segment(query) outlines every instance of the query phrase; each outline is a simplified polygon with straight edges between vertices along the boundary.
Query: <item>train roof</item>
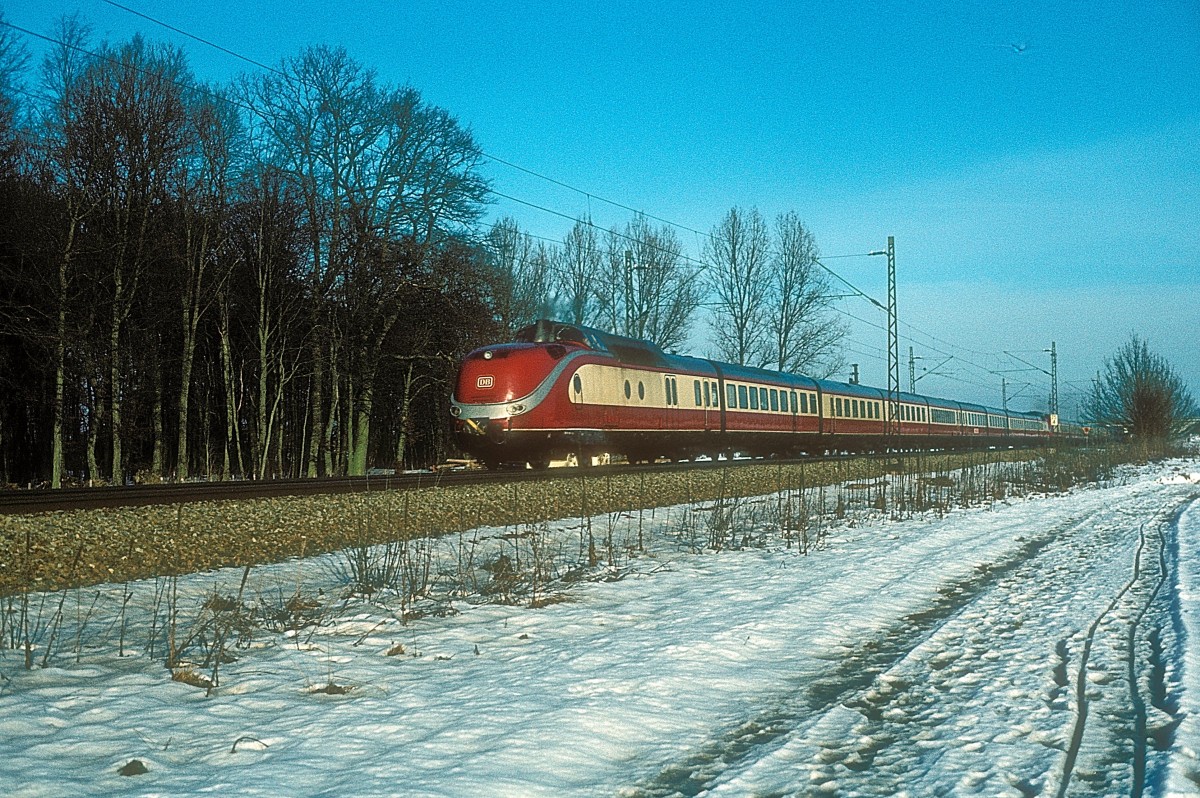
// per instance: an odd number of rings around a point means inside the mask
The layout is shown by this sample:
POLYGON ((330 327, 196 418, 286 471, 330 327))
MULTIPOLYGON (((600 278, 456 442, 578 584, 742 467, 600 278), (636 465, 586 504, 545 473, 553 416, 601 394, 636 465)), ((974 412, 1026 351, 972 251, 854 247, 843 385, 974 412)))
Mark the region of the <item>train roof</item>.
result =
POLYGON ((816 390, 818 381, 806 376, 734 364, 710 361, 716 363, 725 378, 747 381, 756 381, 781 383, 804 390, 816 390))
MULTIPOLYGON (((742 380, 782 383, 801 389, 817 390, 870 399, 886 399, 887 391, 879 387, 813 378, 809 376, 721 362, 685 355, 669 355, 653 342, 612 333, 586 326, 542 319, 518 330, 514 337, 518 342, 537 343, 576 343, 597 351, 608 352, 625 364, 662 368, 687 367, 703 370, 716 366, 726 378, 742 380)), ((906 392, 898 394, 899 401, 1001 416, 1019 417, 1035 420, 1044 420, 1044 415, 1036 411, 1021 412, 906 392)))

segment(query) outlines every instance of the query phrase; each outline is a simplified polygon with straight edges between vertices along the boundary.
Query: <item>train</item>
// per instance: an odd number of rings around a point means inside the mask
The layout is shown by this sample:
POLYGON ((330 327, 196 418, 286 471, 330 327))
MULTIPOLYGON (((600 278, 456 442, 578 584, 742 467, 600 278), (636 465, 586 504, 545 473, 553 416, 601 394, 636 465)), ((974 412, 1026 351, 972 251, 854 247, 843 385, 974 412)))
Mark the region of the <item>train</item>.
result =
POLYGON ((1087 441, 1088 428, 1034 412, 1019 412, 907 392, 897 394, 892 434, 888 434, 889 396, 885 389, 732 364, 699 357, 670 354, 651 341, 614 334, 586 326, 542 319, 517 331, 512 341, 474 349, 461 362, 449 406, 456 443, 465 454, 489 468, 509 466, 545 467, 555 460, 573 460, 584 466, 601 456, 624 458, 631 462, 731 457, 787 457, 825 453, 1033 446, 1087 441))

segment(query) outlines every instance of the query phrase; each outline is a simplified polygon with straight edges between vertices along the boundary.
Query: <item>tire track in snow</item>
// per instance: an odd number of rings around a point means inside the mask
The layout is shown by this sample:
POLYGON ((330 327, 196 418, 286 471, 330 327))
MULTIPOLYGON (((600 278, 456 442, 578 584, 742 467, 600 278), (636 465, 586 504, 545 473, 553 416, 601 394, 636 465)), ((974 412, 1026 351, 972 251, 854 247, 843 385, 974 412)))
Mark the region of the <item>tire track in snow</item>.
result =
POLYGON ((1051 771, 1057 769, 1067 742, 1063 729, 1071 720, 1063 688, 1070 641, 1094 614, 1086 608, 1109 598, 1102 575, 1113 561, 1125 561, 1131 549, 1126 513, 1119 509, 1094 511, 960 609, 869 688, 829 712, 797 748, 812 751, 810 777, 819 790, 886 795, 978 794, 1043 795, 1051 771), (1056 669, 1052 652, 1060 658, 1056 669))
MULTIPOLYGON (((1141 574, 1141 559, 1145 544, 1145 522, 1138 529, 1139 541, 1134 556, 1132 576, 1090 625, 1085 636, 1076 677, 1076 711, 1071 738, 1064 757, 1063 772, 1057 794, 1059 798, 1065 798, 1079 754, 1088 717, 1090 705, 1088 694, 1088 668, 1096 633, 1100 625, 1118 605, 1123 597, 1137 584, 1141 574)), ((1131 679, 1130 690, 1136 692, 1136 679, 1131 679)), ((1128 656, 1132 662, 1134 655, 1132 649, 1128 656)), ((1142 749, 1144 763, 1144 745, 1142 749)), ((1131 663, 1130 672, 1134 669, 1131 663)))
MULTIPOLYGON (((1168 529, 1160 529, 1158 554, 1159 566, 1159 578, 1146 602, 1135 618, 1128 631, 1127 642, 1128 648, 1127 673, 1130 689, 1130 700, 1135 712, 1134 742, 1135 748, 1133 766, 1134 770, 1132 798, 1142 798, 1147 780, 1147 744, 1149 739, 1147 703, 1142 695, 1137 652, 1141 624, 1153 608, 1173 572, 1169 558, 1168 529)), ((1154 663, 1151 661, 1151 691, 1154 687, 1154 663)), ((1177 524, 1182 508, 1176 514, 1171 524, 1177 524)), ((1151 695, 1151 704, 1156 703, 1151 695)), ((1147 635, 1148 642, 1153 635, 1147 635)))
POLYGON ((1089 627, 1085 660, 1080 662, 1076 683, 1076 713, 1056 795, 1094 795, 1098 789, 1115 795, 1119 780, 1121 793, 1140 798, 1148 791, 1155 792, 1166 776, 1169 752, 1180 716, 1170 697, 1170 682, 1182 655, 1181 638, 1174 626, 1174 612, 1178 605, 1176 528, 1180 514, 1192 502, 1191 498, 1172 509, 1162 510, 1139 528, 1139 543, 1131 577, 1089 627), (1096 675, 1121 672, 1126 683, 1123 690, 1089 692, 1089 681, 1103 687, 1105 680, 1096 675), (1093 722, 1092 703, 1108 704, 1093 722), (1086 772, 1078 779, 1081 763, 1086 761, 1086 772), (1107 636, 1106 646, 1099 646, 1101 634, 1107 636))
POLYGON ((1073 716, 1065 691, 1070 644, 1076 647, 1098 604, 1108 602, 1127 579, 1111 564, 1129 561, 1135 545, 1127 531, 1161 508, 1161 497, 1082 513, 1024 541, 1017 550, 968 578, 943 588, 927 608, 904 618, 885 633, 860 645, 824 676, 681 761, 666 768, 625 795, 648 796, 719 794, 794 795, 824 792, 913 795, 970 792, 1021 795, 1053 794, 1073 716), (1054 651, 1062 658, 1054 669, 1054 651), (1011 732, 995 733, 1011 724, 1011 732))
POLYGON ((955 616, 1003 579, 1024 566, 1049 545, 1088 527, 1100 511, 1092 511, 1068 520, 1024 541, 1001 561, 977 568, 974 574, 955 583, 941 587, 929 607, 906 616, 883 634, 858 646, 827 675, 812 682, 799 695, 799 702, 794 697, 740 725, 682 761, 669 766, 627 794, 639 798, 666 796, 697 796, 711 788, 722 774, 738 764, 764 754, 771 746, 796 733, 799 728, 855 699, 874 685, 878 679, 955 616))

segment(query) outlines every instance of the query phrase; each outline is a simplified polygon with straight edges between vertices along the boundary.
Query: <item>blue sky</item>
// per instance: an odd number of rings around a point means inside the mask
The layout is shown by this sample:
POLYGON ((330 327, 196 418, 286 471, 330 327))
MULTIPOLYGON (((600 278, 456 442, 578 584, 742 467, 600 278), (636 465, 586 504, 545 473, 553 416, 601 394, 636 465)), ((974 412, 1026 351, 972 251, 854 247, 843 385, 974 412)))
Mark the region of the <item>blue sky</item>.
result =
MULTIPOLYGON (((1031 404, 1044 403, 1048 377, 1021 371, 1004 350, 1049 369, 1045 348, 1057 341, 1063 411, 1072 412, 1074 386, 1084 386, 1131 331, 1146 336, 1200 394, 1200 147, 1200 6, 1193 2, 898 3, 474 2, 166 2, 123 0, 123 4, 269 65, 311 43, 339 43, 389 81, 410 83, 471 127, 486 152, 590 193, 575 192, 495 163, 487 167, 498 191, 570 216, 589 213, 601 225, 623 224, 631 215, 602 197, 704 232, 733 205, 757 207, 769 217, 793 209, 807 221, 826 255, 862 254, 896 238, 904 379, 909 345, 932 366, 951 353, 956 359, 918 384, 923 391, 999 404, 1001 370, 1031 404)), ((10 21, 43 33, 64 12, 78 10, 103 38, 122 39, 137 31, 184 46, 199 76, 218 82, 253 67, 98 0, 35 0, 2 8, 10 21)), ((886 385, 884 317, 863 300, 842 300, 841 308, 869 323, 854 322, 847 360, 860 363, 864 381, 886 385)), ((882 258, 831 258, 828 263, 870 295, 885 298, 882 258)), ((494 207, 538 235, 561 238, 569 221, 507 200, 494 207)), ((689 255, 699 255, 699 235, 679 232, 689 255)))

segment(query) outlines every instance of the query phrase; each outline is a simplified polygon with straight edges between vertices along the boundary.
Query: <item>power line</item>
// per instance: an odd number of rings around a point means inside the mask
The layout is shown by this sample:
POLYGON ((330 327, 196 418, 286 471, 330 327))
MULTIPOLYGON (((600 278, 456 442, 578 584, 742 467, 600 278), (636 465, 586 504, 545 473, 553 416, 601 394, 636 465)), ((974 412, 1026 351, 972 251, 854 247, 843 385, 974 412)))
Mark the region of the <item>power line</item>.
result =
POLYGON ((265 70, 283 76, 287 76, 282 71, 211 41, 157 19, 146 14, 111 0, 101 0, 109 5, 122 10, 213 48, 248 63, 265 70))
POLYGON ((579 219, 559 211, 491 189, 491 193, 502 198, 569 220, 581 223, 596 230, 610 234, 622 239, 645 246, 647 245, 652 249, 675 255, 684 261, 702 267, 703 263, 680 252, 674 252, 668 248, 652 244, 625 234, 613 229, 606 230, 588 219, 579 219))
MULTIPOLYGON (((116 66, 132 69, 137 72, 152 77, 161 77, 165 76, 123 61, 53 37, 34 32, 6 20, 0 19, 1 24, 32 37, 76 51, 100 61, 105 61, 116 66)), ((212 98, 241 108, 254 114, 254 109, 228 96, 214 92, 202 84, 165 77, 172 84, 189 91, 194 91, 207 95, 212 98)), ((53 98, 43 98, 49 100, 53 98)))

